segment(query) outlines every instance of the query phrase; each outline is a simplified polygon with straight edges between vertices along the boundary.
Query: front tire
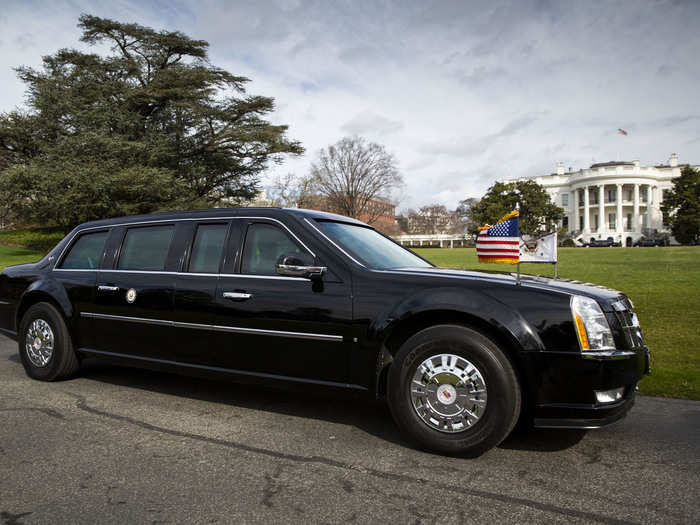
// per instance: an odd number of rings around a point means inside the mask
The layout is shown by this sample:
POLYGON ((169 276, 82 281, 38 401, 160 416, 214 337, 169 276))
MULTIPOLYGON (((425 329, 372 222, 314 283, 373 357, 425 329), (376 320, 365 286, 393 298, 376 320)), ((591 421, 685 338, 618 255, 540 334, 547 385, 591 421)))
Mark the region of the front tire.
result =
POLYGON ((521 394, 516 374, 510 361, 501 349, 491 340, 475 330, 457 325, 440 325, 425 329, 409 338, 400 348, 389 370, 388 383, 388 400, 391 412, 397 424, 406 435, 425 449, 445 454, 475 457, 498 445, 510 434, 520 416, 521 394))
POLYGON ((75 374, 79 368, 79 363, 74 350, 72 340, 62 316, 52 304, 45 302, 41 302, 30 307, 22 318, 19 328, 19 352, 22 363, 28 376, 34 379, 45 381, 54 381, 66 378, 75 374))

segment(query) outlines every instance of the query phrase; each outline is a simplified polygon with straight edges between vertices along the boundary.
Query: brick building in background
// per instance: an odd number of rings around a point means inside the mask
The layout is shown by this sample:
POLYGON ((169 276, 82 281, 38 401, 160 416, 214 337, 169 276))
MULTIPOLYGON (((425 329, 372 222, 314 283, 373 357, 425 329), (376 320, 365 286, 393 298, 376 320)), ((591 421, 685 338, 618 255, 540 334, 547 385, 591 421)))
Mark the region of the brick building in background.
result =
MULTIPOLYGON (((392 233, 398 229, 395 214, 395 205, 388 202, 376 200, 370 200, 369 205, 373 208, 373 213, 363 213, 356 219, 367 223, 385 232, 392 233)), ((344 214, 331 204, 328 198, 320 195, 315 196, 305 197, 298 202, 298 207, 308 209, 340 214, 344 214)))

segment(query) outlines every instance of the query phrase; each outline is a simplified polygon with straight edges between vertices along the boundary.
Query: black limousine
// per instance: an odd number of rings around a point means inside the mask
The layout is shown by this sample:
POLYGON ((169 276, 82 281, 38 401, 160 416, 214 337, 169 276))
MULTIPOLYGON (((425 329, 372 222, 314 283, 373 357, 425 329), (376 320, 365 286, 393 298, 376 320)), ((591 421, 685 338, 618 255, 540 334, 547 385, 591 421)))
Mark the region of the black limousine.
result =
POLYGON ((0 331, 18 341, 21 361, 29 377, 50 382, 76 374, 83 358, 94 356, 121 364, 246 381, 348 388, 385 399, 400 429, 423 448, 450 454, 478 455, 503 441, 521 417, 539 427, 596 428, 623 418, 633 404, 638 383, 649 368, 649 353, 630 300, 624 294, 602 287, 558 279, 522 275, 519 281, 510 273, 465 271, 439 268, 360 221, 332 214, 298 209, 248 208, 165 213, 96 221, 78 226, 38 263, 7 267, 0 275, 0 331))

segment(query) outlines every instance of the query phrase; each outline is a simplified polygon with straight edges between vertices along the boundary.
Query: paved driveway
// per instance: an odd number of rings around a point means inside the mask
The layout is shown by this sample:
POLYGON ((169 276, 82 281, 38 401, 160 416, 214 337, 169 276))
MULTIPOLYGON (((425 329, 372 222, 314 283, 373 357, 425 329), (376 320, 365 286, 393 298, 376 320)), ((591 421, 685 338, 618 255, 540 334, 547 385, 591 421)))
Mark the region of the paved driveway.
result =
POLYGON ((421 452, 402 440, 385 406, 338 393, 289 393, 100 365, 90 365, 81 378, 49 385, 26 378, 12 341, 0 335, 0 523, 247 523, 254 522, 357 523, 576 522, 628 523, 633 522, 697 523, 700 509, 700 402, 641 397, 625 422, 596 432, 539 431, 511 436, 504 444, 478 459, 453 459, 421 452))

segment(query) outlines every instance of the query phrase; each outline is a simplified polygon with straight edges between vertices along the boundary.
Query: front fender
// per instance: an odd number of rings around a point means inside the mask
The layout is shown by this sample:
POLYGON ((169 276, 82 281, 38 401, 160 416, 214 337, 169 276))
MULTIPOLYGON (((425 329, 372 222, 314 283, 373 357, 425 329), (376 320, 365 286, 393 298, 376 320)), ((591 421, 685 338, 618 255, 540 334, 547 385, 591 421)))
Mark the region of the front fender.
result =
POLYGON ((422 290, 404 298, 388 312, 376 321, 374 329, 381 340, 385 341, 391 336, 393 329, 410 318, 431 311, 446 311, 457 312, 479 320, 513 341, 521 351, 542 351, 545 347, 537 332, 518 311, 507 304, 482 291, 473 289, 456 289, 452 286, 422 290))

